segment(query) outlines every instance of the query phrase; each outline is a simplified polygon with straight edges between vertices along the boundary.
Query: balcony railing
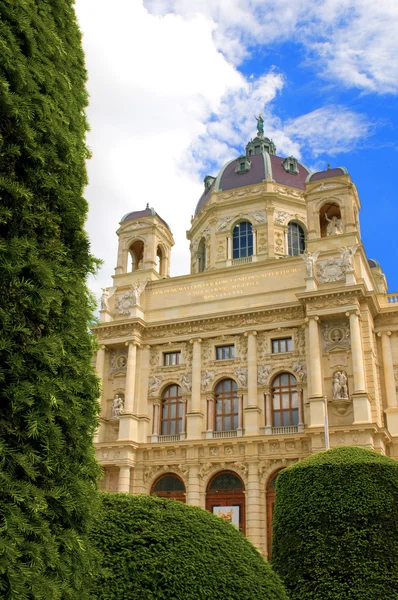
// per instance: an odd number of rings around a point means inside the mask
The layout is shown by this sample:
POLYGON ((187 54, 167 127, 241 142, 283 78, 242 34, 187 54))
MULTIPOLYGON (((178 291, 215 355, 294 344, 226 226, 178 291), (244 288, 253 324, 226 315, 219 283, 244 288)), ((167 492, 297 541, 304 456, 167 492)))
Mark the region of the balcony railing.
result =
POLYGON ((298 426, 287 426, 283 427, 272 427, 271 429, 272 435, 281 435, 285 434, 298 433, 298 426))
POLYGON ((387 299, 388 303, 398 303, 398 293, 387 294, 387 299))
POLYGON ((232 260, 232 265, 248 264, 252 262, 252 256, 248 256, 250 257, 246 257, 235 259, 232 260))
POLYGON ((176 442, 181 440, 181 434, 176 434, 174 435, 166 435, 158 436, 158 442, 176 442))
POLYGON ((233 430, 229 431, 214 431, 213 434, 213 439, 237 437, 237 430, 233 430))

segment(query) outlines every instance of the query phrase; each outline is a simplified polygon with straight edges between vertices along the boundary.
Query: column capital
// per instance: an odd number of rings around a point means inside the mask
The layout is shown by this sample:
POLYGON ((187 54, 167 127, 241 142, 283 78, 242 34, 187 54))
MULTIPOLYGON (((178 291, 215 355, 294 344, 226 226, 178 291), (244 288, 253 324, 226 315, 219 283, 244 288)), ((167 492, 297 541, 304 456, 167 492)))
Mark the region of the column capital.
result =
POLYGON ((320 320, 319 316, 315 315, 311 315, 305 318, 305 320, 306 323, 309 323, 310 320, 312 319, 318 322, 320 320))
POLYGON ((392 334, 392 332, 390 331, 384 331, 377 333, 377 335, 378 337, 382 337, 384 335, 391 336, 392 334))
POLYGON ((207 394, 206 397, 206 401, 208 401, 209 402, 214 400, 214 394, 207 394))
POLYGON ((139 347, 137 348, 141 348, 142 347, 141 343, 136 340, 129 340, 125 342, 125 344, 128 348, 129 345, 133 345, 139 347))
POLYGON ((248 337, 250 335, 257 336, 257 331, 247 331, 249 332, 245 332, 244 335, 246 337, 248 337))
POLYGON ((105 344, 101 344, 100 346, 100 350, 104 350, 104 351, 108 350, 107 346, 105 344))
POLYGON ((189 341, 190 344, 194 344, 196 342, 200 344, 202 341, 202 339, 200 338, 193 338, 189 340, 189 341))
POLYGON ((360 310, 354 309, 350 311, 347 311, 345 314, 346 317, 350 317, 352 315, 356 315, 354 316, 360 317, 361 315, 359 311, 360 310))

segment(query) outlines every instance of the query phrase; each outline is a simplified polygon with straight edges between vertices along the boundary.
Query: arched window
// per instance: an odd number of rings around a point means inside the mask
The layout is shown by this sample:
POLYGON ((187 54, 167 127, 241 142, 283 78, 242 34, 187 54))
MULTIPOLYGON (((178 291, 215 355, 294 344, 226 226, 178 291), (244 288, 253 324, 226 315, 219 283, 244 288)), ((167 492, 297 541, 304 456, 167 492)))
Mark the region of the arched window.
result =
POLYGON ((207 257, 206 254, 206 247, 205 238, 201 238, 198 248, 197 259, 197 272, 201 272, 205 271, 207 265, 206 264, 207 257))
POLYGON ((130 247, 129 252, 131 259, 131 271, 135 271, 141 269, 143 265, 144 249, 144 244, 141 240, 136 240, 130 247))
POLYGON ((253 255, 253 236, 251 222, 244 221, 239 223, 234 227, 233 234, 233 259, 248 257, 253 255))
POLYGON ((290 222, 288 225, 288 252, 289 256, 297 256, 304 253, 305 249, 305 234, 303 229, 298 223, 294 222, 290 222))
POLYGON ((239 402, 237 392, 237 385, 235 381, 231 379, 224 379, 218 383, 215 392, 215 431, 230 431, 238 429, 239 415, 239 402))
POLYGON ((206 499, 206 509, 227 521, 231 522, 236 526, 244 533, 245 517, 245 504, 244 485, 240 478, 234 473, 230 471, 224 471, 215 475, 210 481, 207 488, 206 499))
POLYGON ((297 426, 299 422, 299 397, 296 384, 297 382, 295 377, 289 373, 282 373, 273 380, 272 389, 273 427, 282 427, 297 426))
POLYGON ((169 385, 162 394, 161 419, 161 435, 176 435, 182 433, 183 419, 183 414, 182 391, 180 386, 176 385, 169 385))
POLYGON ((156 256, 157 263, 157 271, 161 276, 165 276, 164 269, 164 254, 162 249, 161 246, 157 246, 157 258, 156 256))
POLYGON ((328 237, 343 234, 344 230, 340 206, 336 203, 332 202, 332 203, 327 202, 321 207, 319 215, 320 217, 320 225, 321 237, 328 237))
POLYGON ((151 494, 156 495, 160 497, 164 497, 181 501, 185 503, 185 486, 182 480, 176 475, 172 473, 168 473, 159 477, 155 482, 151 490, 151 494))

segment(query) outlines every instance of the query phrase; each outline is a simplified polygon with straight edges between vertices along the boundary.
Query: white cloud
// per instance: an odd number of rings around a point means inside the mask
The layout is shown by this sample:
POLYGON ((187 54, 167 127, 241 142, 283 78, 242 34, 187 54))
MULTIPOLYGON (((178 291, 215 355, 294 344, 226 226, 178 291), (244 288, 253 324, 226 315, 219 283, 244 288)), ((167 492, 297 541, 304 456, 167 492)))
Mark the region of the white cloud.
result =
POLYGON ((359 143, 370 135, 372 126, 364 115, 353 112, 342 106, 336 105, 331 105, 316 110, 292 120, 286 122, 284 126, 284 133, 290 138, 296 139, 298 143, 312 149, 312 155, 316 157, 323 153, 332 156, 340 153, 352 151, 359 143))
POLYGON ((214 23, 213 35, 219 49, 236 65, 247 56, 251 45, 269 46, 274 43, 289 39, 303 44, 309 54, 309 59, 319 75, 346 87, 354 87, 379 93, 398 93, 398 36, 394 35, 398 28, 398 3, 394 0, 315 0, 309 2, 305 0, 209 0, 146 0, 145 5, 155 14, 166 14, 172 11, 189 18, 196 14, 204 15, 214 23))

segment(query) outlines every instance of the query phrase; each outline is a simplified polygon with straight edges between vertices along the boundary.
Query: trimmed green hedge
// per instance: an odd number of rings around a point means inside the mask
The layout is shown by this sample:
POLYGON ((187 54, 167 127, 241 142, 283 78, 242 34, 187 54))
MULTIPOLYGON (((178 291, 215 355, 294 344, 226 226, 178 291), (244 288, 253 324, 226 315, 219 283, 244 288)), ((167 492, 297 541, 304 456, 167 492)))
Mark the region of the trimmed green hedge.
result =
POLYGON ((273 525, 273 546, 272 565, 284 582, 292 600, 389 600, 398 598, 398 462, 369 450, 343 446, 307 458, 282 472, 277 479, 275 507, 273 525))
POLYGON ((93 533, 93 539, 102 557, 102 566, 93 585, 92 597, 99 600, 167 600, 287 600, 282 584, 259 553, 234 526, 199 508, 185 505, 179 502, 150 496, 133 496, 125 494, 102 494, 102 506, 93 533))

